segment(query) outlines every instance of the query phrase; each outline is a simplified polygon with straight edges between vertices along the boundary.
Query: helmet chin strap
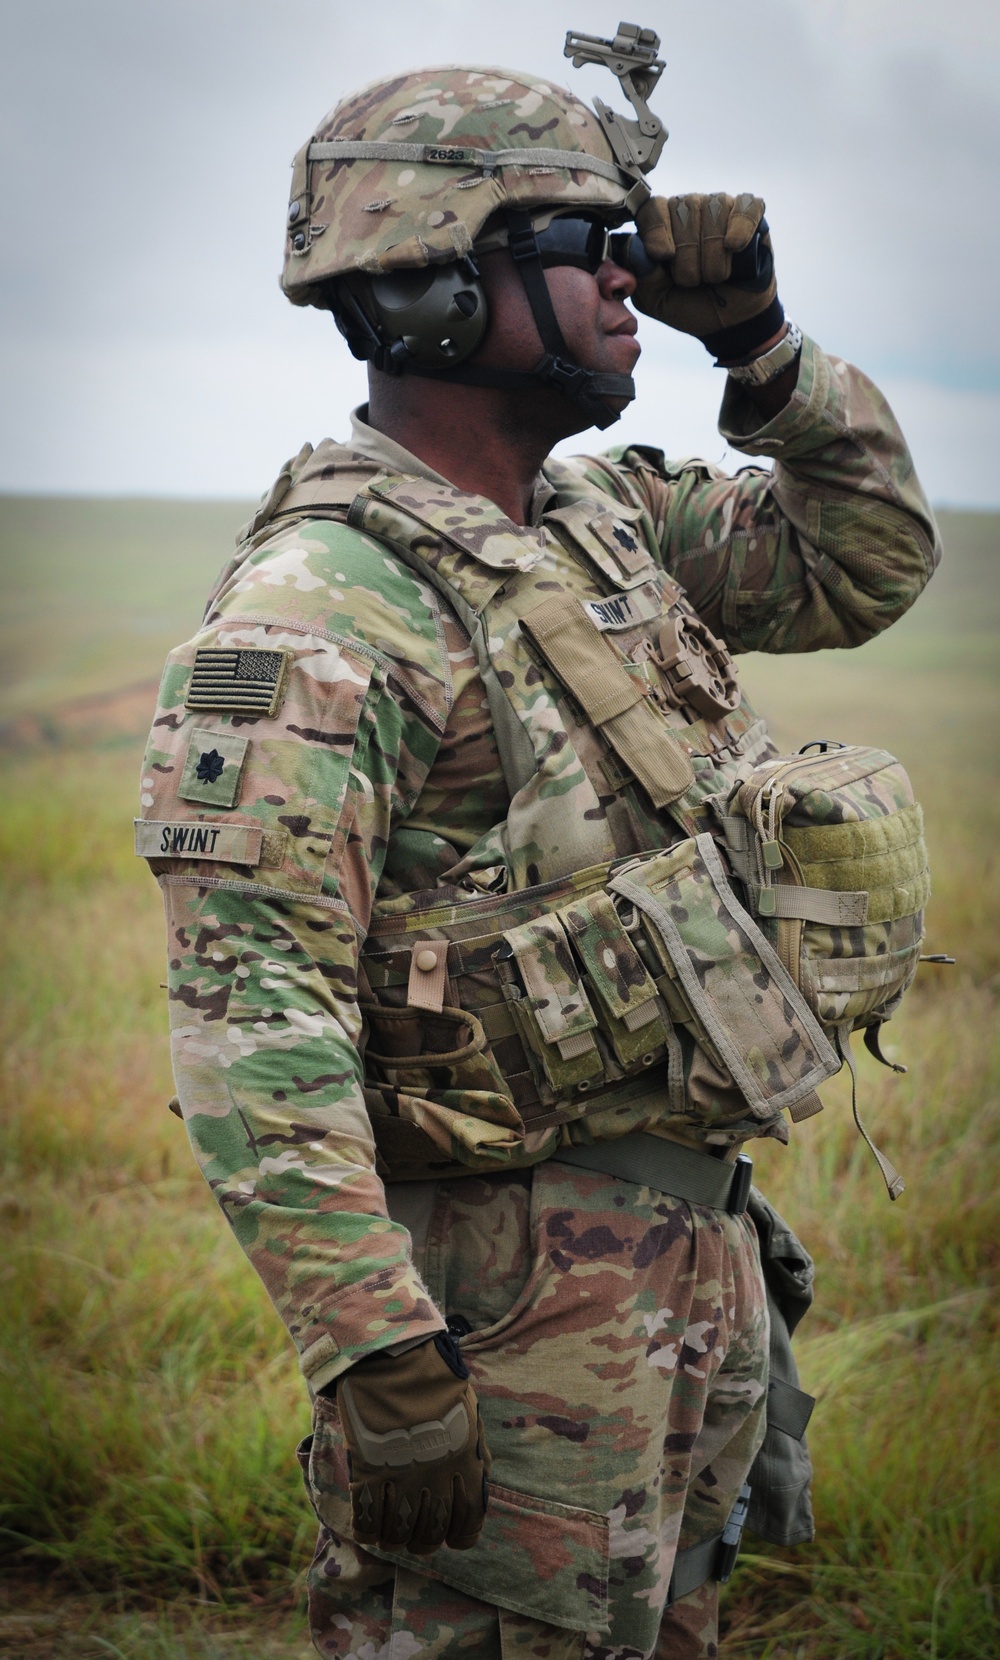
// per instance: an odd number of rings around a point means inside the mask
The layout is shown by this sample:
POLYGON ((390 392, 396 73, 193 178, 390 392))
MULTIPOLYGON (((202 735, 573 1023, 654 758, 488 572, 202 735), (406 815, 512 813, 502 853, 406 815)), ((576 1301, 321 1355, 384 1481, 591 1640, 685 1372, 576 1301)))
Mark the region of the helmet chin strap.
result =
POLYGON ((567 347, 552 304, 534 228, 528 213, 512 211, 507 215, 510 251, 518 270, 544 350, 543 358, 529 371, 495 368, 467 363, 443 370, 407 364, 404 372, 442 381, 515 390, 542 384, 555 387, 579 407, 590 423, 603 431, 618 420, 622 412, 613 408, 606 400, 610 398, 633 400, 637 392, 631 375, 595 372, 575 363, 567 347))

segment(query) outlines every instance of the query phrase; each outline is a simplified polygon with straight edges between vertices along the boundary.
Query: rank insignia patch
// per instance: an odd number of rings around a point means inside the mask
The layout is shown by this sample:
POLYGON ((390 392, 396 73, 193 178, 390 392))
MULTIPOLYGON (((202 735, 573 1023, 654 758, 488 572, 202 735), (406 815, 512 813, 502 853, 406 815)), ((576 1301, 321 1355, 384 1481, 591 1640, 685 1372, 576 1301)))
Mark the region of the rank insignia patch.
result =
POLYGON ((205 648, 197 651, 185 704, 189 710, 221 712, 273 718, 280 706, 289 653, 283 650, 205 648))
POLYGON ((233 808, 238 802, 242 769, 251 740, 228 733, 196 729, 192 733, 178 794, 181 799, 221 808, 233 808))

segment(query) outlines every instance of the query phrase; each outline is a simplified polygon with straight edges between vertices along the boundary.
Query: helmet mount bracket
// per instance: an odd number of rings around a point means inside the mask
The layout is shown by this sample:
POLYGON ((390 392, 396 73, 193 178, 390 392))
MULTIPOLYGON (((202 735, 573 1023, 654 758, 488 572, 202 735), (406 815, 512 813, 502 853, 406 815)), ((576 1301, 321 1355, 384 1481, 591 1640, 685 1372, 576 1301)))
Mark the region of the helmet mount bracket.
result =
POLYGON ((620 115, 598 98, 593 100, 615 158, 622 168, 638 177, 653 170, 669 135, 661 120, 649 108, 647 100, 657 84, 665 66, 657 56, 661 40, 653 29, 621 22, 612 41, 571 30, 567 31, 564 53, 577 69, 588 63, 605 65, 617 78, 638 119, 630 120, 620 115))

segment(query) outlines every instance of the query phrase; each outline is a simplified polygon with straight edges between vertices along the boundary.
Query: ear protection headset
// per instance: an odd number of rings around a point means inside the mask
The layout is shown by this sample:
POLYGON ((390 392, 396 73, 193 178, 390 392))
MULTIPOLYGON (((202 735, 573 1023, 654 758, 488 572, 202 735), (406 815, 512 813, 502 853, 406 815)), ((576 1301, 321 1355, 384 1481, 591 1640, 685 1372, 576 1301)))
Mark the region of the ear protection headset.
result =
POLYGON ((595 274, 607 258, 642 258, 648 271, 652 269, 637 236, 613 234, 599 217, 581 214, 551 215, 541 224, 525 213, 511 211, 502 225, 477 243, 475 253, 508 246, 522 281, 543 347, 543 356, 531 370, 492 368, 467 362, 482 342, 488 323, 488 306, 474 258, 369 278, 350 277, 337 280, 333 309, 335 319, 353 354, 389 374, 408 373, 465 384, 515 389, 541 384, 554 386, 580 407, 590 423, 603 430, 617 420, 620 412, 606 402, 609 397, 632 400, 636 391, 632 376, 587 370, 572 359, 559 326, 543 271, 551 265, 571 264, 595 274))

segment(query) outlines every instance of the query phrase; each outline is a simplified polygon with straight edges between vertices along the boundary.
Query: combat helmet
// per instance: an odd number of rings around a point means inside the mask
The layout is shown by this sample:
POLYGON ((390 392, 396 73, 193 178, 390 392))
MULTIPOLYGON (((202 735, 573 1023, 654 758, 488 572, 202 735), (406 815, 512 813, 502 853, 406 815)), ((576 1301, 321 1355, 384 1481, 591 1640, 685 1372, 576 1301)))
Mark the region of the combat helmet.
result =
POLYGON ((492 386, 555 384, 603 428, 619 417, 606 398, 630 399, 636 390, 630 376, 594 373, 573 362, 559 329, 544 277, 546 263, 591 263, 598 257, 591 228, 602 234, 630 219, 650 193, 642 175, 655 163, 667 134, 644 100, 662 70, 655 32, 622 23, 613 42, 570 33, 565 51, 577 62, 604 62, 617 74, 640 119, 628 122, 597 100, 596 113, 570 92, 533 77, 501 69, 445 66, 385 78, 345 98, 322 120, 295 157, 281 288, 293 303, 331 310, 352 351, 382 370, 492 386), (475 256, 502 243, 510 244, 545 350, 532 371, 493 369, 468 362, 483 338, 489 317, 475 256))

